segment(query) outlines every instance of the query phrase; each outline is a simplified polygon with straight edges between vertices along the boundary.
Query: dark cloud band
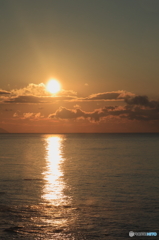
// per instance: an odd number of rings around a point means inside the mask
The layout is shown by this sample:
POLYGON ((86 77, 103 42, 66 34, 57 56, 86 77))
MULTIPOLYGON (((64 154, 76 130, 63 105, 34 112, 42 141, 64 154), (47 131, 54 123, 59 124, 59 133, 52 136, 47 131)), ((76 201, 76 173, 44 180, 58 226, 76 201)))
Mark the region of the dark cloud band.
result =
POLYGON ((79 119, 77 118, 90 119, 88 120, 97 122, 103 119, 103 118, 112 117, 125 118, 131 120, 139 120, 144 121, 159 120, 159 102, 157 101, 149 101, 148 97, 144 96, 136 96, 134 97, 128 97, 124 100, 127 104, 127 105, 123 107, 119 106, 115 106, 115 107, 111 106, 98 109, 97 109, 92 112, 86 112, 80 109, 81 108, 75 109, 68 109, 64 107, 60 107, 55 113, 49 115, 49 118, 68 119, 79 119))

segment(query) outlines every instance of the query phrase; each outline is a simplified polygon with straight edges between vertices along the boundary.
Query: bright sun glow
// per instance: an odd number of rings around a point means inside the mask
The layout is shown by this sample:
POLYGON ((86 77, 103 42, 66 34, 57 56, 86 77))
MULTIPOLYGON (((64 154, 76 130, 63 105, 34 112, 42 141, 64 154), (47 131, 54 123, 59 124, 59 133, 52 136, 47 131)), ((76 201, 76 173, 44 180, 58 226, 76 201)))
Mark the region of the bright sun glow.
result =
POLYGON ((57 80, 53 79, 49 80, 49 81, 46 86, 47 91, 49 91, 49 92, 54 94, 58 92, 59 92, 61 87, 59 82, 57 80))

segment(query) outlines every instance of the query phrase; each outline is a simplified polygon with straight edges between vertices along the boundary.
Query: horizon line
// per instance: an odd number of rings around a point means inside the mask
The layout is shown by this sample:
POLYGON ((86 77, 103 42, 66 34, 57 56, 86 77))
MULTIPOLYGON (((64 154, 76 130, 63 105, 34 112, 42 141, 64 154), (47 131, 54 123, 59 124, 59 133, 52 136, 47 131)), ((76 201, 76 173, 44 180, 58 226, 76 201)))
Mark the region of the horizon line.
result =
POLYGON ((6 132, 4 133, 5 132, 1 133, 0 134, 159 134, 159 132, 63 132, 53 133, 37 132, 6 132))

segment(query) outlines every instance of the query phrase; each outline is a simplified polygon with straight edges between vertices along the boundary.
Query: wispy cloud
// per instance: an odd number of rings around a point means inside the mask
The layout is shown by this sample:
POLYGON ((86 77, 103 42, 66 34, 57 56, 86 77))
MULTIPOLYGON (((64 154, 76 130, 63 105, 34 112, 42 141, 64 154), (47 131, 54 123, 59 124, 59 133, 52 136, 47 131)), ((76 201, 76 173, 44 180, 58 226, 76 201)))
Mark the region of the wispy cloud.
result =
POLYGON ((10 94, 10 92, 5 90, 0 89, 0 95, 6 95, 10 94))
POLYGON ((121 90, 119 91, 106 92, 93 94, 85 98, 85 100, 107 100, 105 101, 112 100, 123 100, 127 97, 131 97, 136 95, 130 92, 128 92, 121 90))
POLYGON ((55 95, 52 94, 47 91, 46 88, 45 84, 41 83, 39 84, 35 84, 31 83, 26 87, 18 89, 13 89, 9 92, 8 92, 4 90, 0 90, 0 94, 2 95, 1 100, 2 102, 7 103, 46 103, 56 101, 70 101, 76 99, 76 97, 77 93, 71 90, 65 90, 63 89, 60 91, 55 95), (9 95, 7 96, 3 96, 7 94, 9 95))
POLYGON ((29 112, 21 114, 19 113, 21 112, 15 112, 13 115, 14 118, 22 119, 25 120, 23 119, 37 120, 43 118, 44 117, 43 114, 42 116, 40 112, 36 113, 29 112))
POLYGON ((41 102, 41 98, 40 97, 32 96, 19 96, 15 97, 10 97, 4 100, 4 102, 9 103, 37 103, 41 102))
POLYGON ((23 118, 26 119, 31 118, 32 117, 34 113, 33 113, 27 112, 29 113, 23 113, 23 118))
POLYGON ((10 91, 12 92, 10 92, 12 96, 48 96, 52 95, 46 90, 46 88, 45 84, 41 83, 40 84, 36 84, 30 83, 29 85, 23 88, 19 89, 14 89, 10 91))
POLYGON ((13 97, 5 98, 4 101, 6 103, 52 103, 56 101, 70 101, 76 99, 72 96, 73 97, 69 96, 60 96, 48 97, 44 97, 40 96, 42 97, 32 96, 16 96, 18 97, 13 97))
MULTIPOLYGON (((28 86, 20 89, 15 89, 11 90, 10 94, 13 96, 28 96, 45 97, 52 97, 53 95, 49 92, 47 90, 45 84, 42 83, 38 84, 30 83, 28 86)), ((63 89, 57 93, 56 96, 74 96, 78 94, 72 90, 65 90, 63 89)))
POLYGON ((13 115, 14 118, 18 117, 18 113, 16 111, 13 115))

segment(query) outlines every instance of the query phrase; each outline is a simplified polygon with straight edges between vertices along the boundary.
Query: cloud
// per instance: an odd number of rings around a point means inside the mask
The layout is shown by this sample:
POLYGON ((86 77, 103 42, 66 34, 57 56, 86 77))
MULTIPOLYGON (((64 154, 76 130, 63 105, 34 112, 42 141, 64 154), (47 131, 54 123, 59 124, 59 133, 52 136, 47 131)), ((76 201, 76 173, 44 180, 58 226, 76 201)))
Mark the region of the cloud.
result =
POLYGON ((72 90, 65 90, 63 89, 56 94, 58 96, 76 96, 77 94, 78 93, 72 90))
POLYGON ((15 112, 13 115, 13 117, 18 117, 18 113, 15 112))
POLYGON ((54 114, 51 114, 47 117, 51 118, 68 119, 79 119, 77 118, 89 119, 91 121, 96 121, 94 122, 100 121, 101 118, 106 117, 109 115, 109 111, 113 111, 109 109, 111 108, 104 107, 106 108, 97 109, 92 112, 86 112, 78 108, 79 109, 68 109, 64 107, 60 107, 54 114))
POLYGON ((30 83, 28 86, 20 89, 15 89, 11 90, 11 95, 14 96, 48 96, 52 95, 46 90, 46 88, 45 84, 41 83, 40 84, 36 84, 30 83))
POLYGON ((74 108, 76 108, 76 109, 81 107, 79 106, 81 105, 76 104, 75 106, 74 104, 74 108))
POLYGON ((34 113, 33 113, 27 112, 29 113, 23 113, 23 118, 26 119, 31 118, 32 117, 34 113))
POLYGON ((96 109, 92 112, 86 112, 79 108, 73 109, 68 109, 64 107, 60 107, 55 113, 51 114, 48 116, 49 118, 68 119, 78 119, 80 118, 87 119, 92 122, 97 122, 109 117, 132 120, 149 121, 153 120, 155 121, 159 121, 159 102, 157 101, 151 101, 145 96, 140 96, 130 97, 130 96, 125 99, 125 102, 128 104, 125 106, 110 106, 98 109, 96 109))
MULTIPOLYGON (((54 96, 49 92, 48 92, 44 83, 36 84, 32 83, 31 82, 28 86, 20 89, 15 89, 11 90, 11 95, 16 96, 28 96, 45 97, 49 97, 54 96)), ((78 94, 72 90, 65 90, 63 89, 57 93, 56 96, 74 96, 78 94)))
POLYGON ((53 95, 46 90, 46 88, 45 84, 41 83, 39 84, 35 84, 31 83, 26 87, 19 89, 14 89, 9 92, 8 92, 4 90, 0 90, 0 93, 1 95, 6 94, 10 94, 10 96, 1 97, 1 101, 2 101, 5 103, 46 103, 56 101, 61 101, 59 100, 66 101, 70 101, 76 99, 76 97, 77 93, 71 90, 65 90, 63 89, 55 95, 53 95))
POLYGON ((9 103, 37 103, 41 102, 41 98, 33 96, 18 96, 16 97, 11 97, 4 100, 4 102, 9 103))
POLYGON ((49 103, 57 101, 67 101, 74 100, 75 98, 70 96, 66 96, 60 97, 57 96, 53 97, 45 97, 29 96, 19 96, 15 97, 5 98, 4 101, 6 103, 49 103))
MULTIPOLYGON (((133 107, 135 106, 139 106, 141 110, 141 106, 147 108, 154 109, 156 109, 152 111, 157 111, 158 108, 159 110, 159 101, 149 100, 147 96, 142 96, 133 94, 133 93, 121 90, 117 91, 107 92, 92 94, 87 97, 83 98, 81 97, 77 97, 77 93, 71 90, 66 90, 62 89, 60 92, 55 95, 53 95, 46 90, 46 88, 45 84, 41 83, 39 84, 35 84, 31 83, 26 87, 19 89, 14 89, 9 92, 4 90, 0 89, 0 102, 5 103, 41 103, 55 103, 61 101, 74 102, 97 101, 118 101, 118 102, 122 101, 126 103, 125 111, 132 110, 132 111, 131 115, 129 112, 129 117, 132 118, 136 116, 136 118, 138 117, 134 114, 135 108, 136 110, 138 109, 133 107)), ((87 114, 83 111, 81 110, 81 117, 91 119, 91 113, 87 114)), ((100 118, 105 117, 107 116, 102 116, 99 114, 97 114, 97 118, 102 119, 100 118)), ((107 111, 112 111, 111 106, 109 106, 108 108, 107 106, 107 111)), ((80 108, 79 104, 74 108, 79 109, 80 109, 80 108)), ((146 115, 145 115, 147 119, 149 119, 147 115, 146 115)), ((142 108, 142 115, 144 110, 142 108)), ((153 114, 154 118, 158 116, 155 117, 154 112, 153 114)), ((102 112, 104 111, 105 113, 105 110, 101 110, 102 112)), ((113 110, 114 112, 114 116, 115 114, 115 110, 113 110)), ((146 110, 145 109, 145 114, 146 114, 146 110)), ((95 115, 92 112, 93 116, 95 115)), ((149 109, 149 113, 150 115, 150 111, 149 109)), ((94 117, 95 121, 96 117, 94 117)), ((110 114, 113 115, 113 113, 110 114)), ((139 113, 139 108, 138 111, 139 113)))
POLYGON ((70 101, 74 102, 89 101, 121 101, 129 97, 135 96, 135 94, 121 90, 119 91, 106 92, 93 94, 89 96, 84 98, 80 97, 77 96, 77 92, 75 92, 72 90, 65 90, 63 89, 56 94, 54 95, 47 91, 45 84, 43 83, 38 84, 30 83, 29 85, 23 88, 17 89, 13 89, 9 92, 4 90, 0 90, 1 97, 1 101, 5 103, 46 103, 56 101, 70 101), (5 95, 10 95, 8 96, 5 95))
POLYGON ((35 119, 39 119, 39 118, 43 117, 40 112, 38 114, 37 112, 34 116, 35 119))
POLYGON ((0 89, 0 95, 5 95, 10 94, 10 92, 5 90, 0 89))
POLYGON ((16 112, 13 114, 13 116, 14 118, 25 119, 37 120, 42 118, 45 116, 42 116, 40 112, 36 113, 29 112, 21 114, 16 112))
POLYGON ((136 96, 134 97, 127 97, 125 98, 125 102, 130 105, 137 105, 148 106, 149 100, 147 96, 136 96))
POLYGON ((150 99, 146 96, 136 96, 134 97, 127 97, 125 98, 125 102, 129 105, 134 105, 138 106, 137 105, 146 107, 159 109, 159 101, 152 100, 148 100, 150 99))
POLYGON ((23 113, 24 120, 25 119, 38 120, 39 120, 45 117, 39 112, 37 113, 23 113))
POLYGON ((41 102, 41 96, 50 96, 50 95, 46 90, 44 83, 36 84, 31 83, 26 87, 19 89, 13 89, 9 92, 3 91, 7 93, 5 94, 10 94, 10 95, 6 97, 6 96, 1 98, 4 103, 36 103, 41 102))
POLYGON ((106 92, 93 94, 85 98, 85 100, 103 100, 107 101, 112 100, 123 100, 127 97, 131 97, 135 95, 136 94, 130 93, 132 92, 128 92, 122 90, 118 91, 106 92))

